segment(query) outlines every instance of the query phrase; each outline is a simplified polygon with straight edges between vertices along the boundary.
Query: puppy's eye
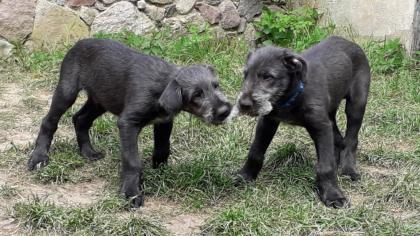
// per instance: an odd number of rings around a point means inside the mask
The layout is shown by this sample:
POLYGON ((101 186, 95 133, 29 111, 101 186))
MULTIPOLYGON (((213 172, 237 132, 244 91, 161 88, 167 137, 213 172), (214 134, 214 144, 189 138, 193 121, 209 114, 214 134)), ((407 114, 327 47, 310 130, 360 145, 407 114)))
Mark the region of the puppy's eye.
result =
POLYGON ((262 79, 265 80, 269 80, 275 78, 271 75, 269 74, 264 74, 263 76, 262 74, 262 79))
POLYGON ((219 87, 219 83, 214 83, 213 86, 214 89, 218 89, 219 87))
POLYGON ((203 97, 203 95, 204 95, 202 90, 198 90, 194 92, 192 96, 194 99, 203 97))

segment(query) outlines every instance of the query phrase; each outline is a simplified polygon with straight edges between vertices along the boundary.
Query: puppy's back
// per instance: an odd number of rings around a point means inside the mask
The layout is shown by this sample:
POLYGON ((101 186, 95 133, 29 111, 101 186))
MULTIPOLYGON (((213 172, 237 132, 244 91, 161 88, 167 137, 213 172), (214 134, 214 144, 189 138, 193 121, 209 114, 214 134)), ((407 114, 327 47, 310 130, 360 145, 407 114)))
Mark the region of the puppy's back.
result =
POLYGON ((65 84, 72 84, 72 86, 77 86, 78 90, 86 90, 89 96, 108 110, 115 114, 119 114, 124 106, 128 94, 139 96, 142 95, 134 91, 142 91, 143 97, 150 89, 150 84, 157 84, 154 89, 162 90, 167 83, 168 75, 172 70, 172 65, 157 57, 143 54, 136 51, 118 42, 107 39, 85 39, 78 42, 69 50, 64 59, 61 67, 60 76, 60 83, 65 84))

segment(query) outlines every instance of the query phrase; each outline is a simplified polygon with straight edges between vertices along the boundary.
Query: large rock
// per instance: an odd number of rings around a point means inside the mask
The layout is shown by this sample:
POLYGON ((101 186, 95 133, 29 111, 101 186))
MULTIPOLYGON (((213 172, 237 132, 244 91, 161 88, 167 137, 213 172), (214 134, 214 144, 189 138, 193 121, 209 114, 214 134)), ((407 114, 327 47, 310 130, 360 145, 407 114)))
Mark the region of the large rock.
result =
POLYGON ((95 4, 96 0, 66 0, 65 4, 72 7, 89 6, 91 6, 95 4))
POLYGON ((75 12, 68 8, 62 7, 47 1, 48 0, 39 0, 37 5, 33 31, 31 37, 32 45, 36 48, 53 46, 63 42, 75 41, 79 39, 87 37, 89 34, 88 26, 83 22, 75 12))
POLYGON ((190 12, 194 6, 196 1, 197 0, 176 0, 176 10, 181 14, 186 14, 190 12))
POLYGON ((12 55, 12 50, 14 46, 8 42, 2 39, 0 39, 0 59, 3 59, 8 57, 12 55))
POLYGON ((252 20, 255 16, 261 14, 263 3, 262 4, 261 0, 241 0, 238 7, 239 15, 245 17, 246 20, 248 21, 252 20))
POLYGON ((201 14, 205 20, 211 24, 215 24, 219 22, 221 18, 221 13, 218 8, 204 3, 197 3, 196 7, 201 14))
POLYGON ((147 5, 145 11, 146 15, 151 19, 158 22, 162 21, 165 16, 165 8, 158 7, 153 5, 147 5))
POLYGON ((202 16, 198 12, 194 11, 187 15, 180 15, 173 17, 169 18, 165 18, 162 22, 163 26, 169 27, 171 29, 175 32, 180 33, 186 33, 187 31, 187 27, 191 25, 195 25, 199 27, 199 31, 201 32, 205 30, 206 24, 202 16))
POLYGON ((166 4, 173 3, 173 0, 149 0, 147 1, 155 4, 165 5, 166 4))
POLYGON ((87 25, 91 25, 92 24, 94 19, 99 13, 99 11, 94 8, 93 8, 82 6, 80 10, 79 16, 87 25))
POLYGON ((91 28, 91 34, 102 32, 109 33, 115 33, 120 32, 124 30, 128 30, 133 32, 139 35, 143 35, 155 29, 153 22, 142 12, 138 11, 136 7, 132 4, 126 1, 122 1, 114 4, 106 10, 98 15, 93 22, 91 28))
POLYGON ((220 23, 220 26, 224 29, 232 29, 238 27, 241 21, 241 19, 235 5, 234 4, 231 0, 224 0, 219 6, 222 15, 220 23))
POLYGON ((10 41, 23 40, 32 32, 34 20, 35 12, 35 0, 0 0, 0 36, 10 41))

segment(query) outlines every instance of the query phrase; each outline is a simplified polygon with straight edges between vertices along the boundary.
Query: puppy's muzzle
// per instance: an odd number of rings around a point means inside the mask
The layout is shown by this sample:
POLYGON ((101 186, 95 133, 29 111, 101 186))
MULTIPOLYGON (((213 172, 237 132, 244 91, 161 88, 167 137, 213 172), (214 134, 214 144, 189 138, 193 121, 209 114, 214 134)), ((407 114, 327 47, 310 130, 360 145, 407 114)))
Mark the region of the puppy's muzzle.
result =
POLYGON ((255 102, 251 97, 252 96, 241 96, 238 102, 239 108, 240 113, 247 114, 251 116, 255 116, 257 115, 255 111, 254 112, 255 102))
POLYGON ((221 107, 217 109, 216 114, 216 120, 220 120, 222 121, 230 114, 231 108, 231 107, 227 105, 225 105, 221 106, 221 107))

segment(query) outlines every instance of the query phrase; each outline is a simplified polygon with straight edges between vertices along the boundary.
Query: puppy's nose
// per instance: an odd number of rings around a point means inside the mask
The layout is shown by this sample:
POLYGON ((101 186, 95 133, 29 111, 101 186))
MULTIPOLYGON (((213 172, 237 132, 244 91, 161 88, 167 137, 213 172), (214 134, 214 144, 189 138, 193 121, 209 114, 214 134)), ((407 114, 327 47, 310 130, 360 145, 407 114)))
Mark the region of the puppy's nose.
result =
POLYGON ((226 119, 229 115, 231 110, 231 107, 227 105, 224 105, 220 107, 216 110, 216 119, 220 121, 222 121, 226 119))
POLYGON ((250 97, 246 96, 247 97, 242 97, 239 101, 240 110, 245 111, 251 110, 252 106, 253 106, 253 102, 250 97))

